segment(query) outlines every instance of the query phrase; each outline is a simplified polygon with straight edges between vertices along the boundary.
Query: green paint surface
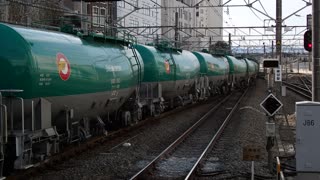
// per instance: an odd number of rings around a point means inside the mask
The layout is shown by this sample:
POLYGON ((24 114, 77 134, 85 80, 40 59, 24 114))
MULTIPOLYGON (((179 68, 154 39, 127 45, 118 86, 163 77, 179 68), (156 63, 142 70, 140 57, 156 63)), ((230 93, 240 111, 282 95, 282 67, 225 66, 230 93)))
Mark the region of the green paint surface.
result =
POLYGON ((25 91, 19 95, 24 98, 60 96, 101 92, 116 90, 135 86, 137 83, 137 67, 133 55, 132 50, 115 43, 107 42, 100 42, 91 37, 80 38, 75 36, 58 32, 28 28, 4 24, 0 24, 0 37, 1 41, 0 48, 0 72, 1 76, 0 85, 0 89, 21 89, 25 91), (60 76, 56 57, 58 53, 62 53, 66 57, 70 64, 71 73, 69 79, 63 80, 60 76))
POLYGON ((246 73, 247 71, 247 66, 246 62, 242 59, 238 59, 232 56, 226 56, 227 59, 229 63, 230 67, 230 72, 228 73, 233 74, 239 74, 246 73))
POLYGON ((198 59, 200 63, 200 70, 201 74, 205 74, 208 76, 223 76, 228 74, 229 72, 229 65, 226 58, 222 56, 215 56, 210 54, 199 52, 193 52, 198 59))
POLYGON ((194 54, 188 51, 182 50, 182 52, 171 49, 159 50, 154 47, 142 45, 137 45, 136 48, 140 55, 141 55, 144 62, 145 69, 144 70, 144 82, 172 81, 179 80, 184 80, 196 78, 199 74, 200 66, 199 62, 194 54))
POLYGON ((253 74, 259 72, 257 71, 258 69, 258 64, 255 62, 248 59, 245 59, 245 61, 246 61, 248 66, 248 70, 249 74, 253 74))

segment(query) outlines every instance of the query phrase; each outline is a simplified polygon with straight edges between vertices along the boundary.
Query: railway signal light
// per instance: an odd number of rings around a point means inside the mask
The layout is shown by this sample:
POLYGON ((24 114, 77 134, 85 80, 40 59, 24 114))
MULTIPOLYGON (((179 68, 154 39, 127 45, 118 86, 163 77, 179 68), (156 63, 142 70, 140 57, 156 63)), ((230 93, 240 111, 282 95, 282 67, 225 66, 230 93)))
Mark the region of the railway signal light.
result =
POLYGON ((304 49, 307 51, 311 52, 312 50, 312 32, 311 30, 307 30, 304 34, 304 49))

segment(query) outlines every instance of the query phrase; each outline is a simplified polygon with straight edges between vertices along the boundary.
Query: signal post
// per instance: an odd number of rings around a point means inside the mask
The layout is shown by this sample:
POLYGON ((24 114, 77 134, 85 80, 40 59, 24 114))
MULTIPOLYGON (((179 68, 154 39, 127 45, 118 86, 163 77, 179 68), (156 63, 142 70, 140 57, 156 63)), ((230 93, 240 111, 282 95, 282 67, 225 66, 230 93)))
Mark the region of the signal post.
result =
POLYGON ((313 87, 312 91, 313 93, 312 97, 313 101, 315 101, 319 102, 320 100, 320 53, 320 37, 319 33, 320 29, 320 17, 319 19, 320 13, 320 2, 316 0, 314 1, 313 2, 313 13, 312 20, 313 18, 312 32, 313 30, 312 37, 312 48, 313 64, 313 68, 312 79, 313 87))
POLYGON ((273 85, 274 81, 276 82, 282 82, 282 75, 281 70, 278 59, 265 59, 263 62, 263 67, 269 69, 268 78, 268 96, 262 101, 260 105, 262 109, 266 112, 267 117, 266 128, 266 132, 267 142, 266 149, 268 153, 268 166, 270 170, 271 171, 272 171, 273 165, 273 158, 272 149, 274 145, 275 135, 275 121, 274 117, 277 112, 281 109, 283 105, 280 100, 277 99, 275 95, 272 94, 273 90, 273 85), (275 71, 274 77, 273 81, 272 75, 273 77, 273 71, 275 71))

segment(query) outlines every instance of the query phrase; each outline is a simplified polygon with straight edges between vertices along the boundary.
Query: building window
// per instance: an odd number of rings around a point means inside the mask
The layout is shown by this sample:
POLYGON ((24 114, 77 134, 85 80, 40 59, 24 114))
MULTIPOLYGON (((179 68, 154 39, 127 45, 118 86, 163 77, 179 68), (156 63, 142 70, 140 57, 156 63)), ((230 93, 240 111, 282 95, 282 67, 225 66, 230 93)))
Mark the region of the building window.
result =
MULTIPOLYGON (((150 9, 145 9, 145 15, 150 16, 150 9)), ((143 7, 147 8, 151 8, 149 6, 146 5, 143 7)))
POLYGON ((184 18, 187 22, 188 18, 188 12, 186 11, 184 11, 184 18))
POLYGON ((123 19, 119 22, 120 26, 124 27, 125 25, 125 19, 123 19))
POLYGON ((120 7, 124 8, 125 6, 125 5, 124 1, 118 1, 117 4, 118 2, 118 7, 120 7))
POLYGON ((105 24, 106 10, 105 8, 100 8, 100 14, 99 18, 100 24, 99 22, 100 26, 104 27, 105 24))
MULTIPOLYGON (((130 19, 129 24, 130 27, 135 27, 139 26, 139 21, 132 19, 130 19)), ((136 28, 136 32, 138 33, 139 32, 139 28, 136 28)))
POLYGON ((99 8, 95 6, 94 5, 92 12, 92 18, 93 26, 99 26, 98 15, 99 17, 99 8))
POLYGON ((152 17, 156 17, 156 11, 151 11, 152 15, 152 17))
POLYGON ((133 5, 137 7, 138 5, 138 1, 136 0, 132 0, 132 5, 133 5))
POLYGON ((150 28, 150 24, 146 23, 143 23, 143 26, 147 28, 145 31, 146 33, 144 34, 151 34, 152 32, 152 28, 150 28))
POLYGON ((120 7, 125 8, 125 2, 124 1, 120 1, 116 3, 119 3, 117 4, 119 8, 120 7))

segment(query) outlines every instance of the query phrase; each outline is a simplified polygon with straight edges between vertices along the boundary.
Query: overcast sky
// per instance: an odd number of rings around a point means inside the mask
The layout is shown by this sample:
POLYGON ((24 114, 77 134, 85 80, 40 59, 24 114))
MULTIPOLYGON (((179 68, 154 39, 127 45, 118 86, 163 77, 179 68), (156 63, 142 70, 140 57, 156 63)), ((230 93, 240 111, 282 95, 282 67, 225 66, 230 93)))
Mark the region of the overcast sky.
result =
MULTIPOLYGON (((264 26, 264 20, 269 19, 269 18, 258 12, 252 9, 252 11, 247 7, 225 7, 223 15, 224 19, 223 27, 232 26, 264 26)), ((288 16, 299 9, 300 9, 306 5, 306 2, 299 0, 282 0, 282 14, 283 18, 288 16)), ((284 25, 292 26, 297 25, 306 25, 306 15, 312 13, 312 6, 310 6, 297 13, 290 18, 285 21, 284 25)), ((253 4, 253 6, 263 12, 266 11, 268 15, 274 18, 276 17, 276 0, 260 0, 261 4, 258 1, 253 4)), ((233 0, 227 4, 230 5, 243 5, 247 2, 254 2, 254 0, 233 0)), ((288 34, 293 34, 298 33, 305 30, 305 28, 300 28, 286 33, 288 34)), ((265 25, 275 25, 275 21, 265 21, 265 25)), ((237 30, 236 34, 242 34, 249 33, 249 30, 242 30, 246 33, 244 33, 237 30)), ((230 33, 234 34, 234 31, 228 30, 230 33)), ((261 29, 260 32, 264 33, 264 30, 261 29)), ((227 31, 224 31, 224 35, 226 35, 227 31)), ((271 34, 273 32, 267 32, 267 34, 271 34)), ((256 33, 251 31, 251 35, 252 34, 256 33)), ((228 0, 224 0, 225 3, 228 0)))

